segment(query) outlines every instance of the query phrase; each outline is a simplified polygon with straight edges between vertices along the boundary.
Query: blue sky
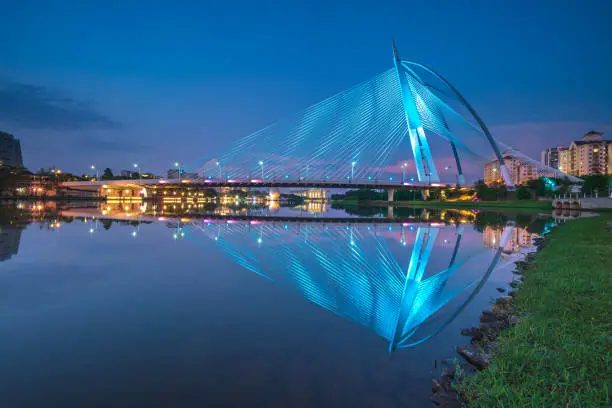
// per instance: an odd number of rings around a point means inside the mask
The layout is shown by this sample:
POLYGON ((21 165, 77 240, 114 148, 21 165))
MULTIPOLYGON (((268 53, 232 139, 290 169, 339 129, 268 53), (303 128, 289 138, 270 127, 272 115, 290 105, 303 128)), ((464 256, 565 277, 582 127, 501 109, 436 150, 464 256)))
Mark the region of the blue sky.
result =
POLYGON ((0 128, 21 138, 26 165, 33 169, 54 165, 72 172, 85 172, 91 163, 120 170, 137 161, 143 168, 161 172, 176 160, 189 161, 211 152, 211 156, 234 140, 392 67, 391 38, 395 37, 403 57, 430 65, 450 79, 479 112, 497 137, 536 157, 541 147, 566 143, 593 129, 612 132, 612 26, 609 22, 612 2, 606 1, 298 1, 151 2, 139 1, 43 1, 9 0, 0 4, 0 128))

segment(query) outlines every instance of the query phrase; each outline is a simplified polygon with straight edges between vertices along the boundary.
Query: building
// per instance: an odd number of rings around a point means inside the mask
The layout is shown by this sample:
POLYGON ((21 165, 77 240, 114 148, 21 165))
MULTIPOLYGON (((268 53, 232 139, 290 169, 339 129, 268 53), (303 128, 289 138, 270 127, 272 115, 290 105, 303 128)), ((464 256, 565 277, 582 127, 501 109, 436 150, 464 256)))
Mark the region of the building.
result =
POLYGON ((307 200, 320 200, 324 201, 328 199, 328 194, 327 190, 323 189, 309 189, 307 190, 299 190, 292 192, 294 194, 307 200))
POLYGON ((603 132, 591 131, 582 136, 580 140, 573 141, 568 148, 559 150, 559 170, 568 174, 579 177, 595 174, 612 174, 612 141, 607 140, 603 140, 603 132))
MULTIPOLYGON (((509 154, 504 154, 503 157, 507 168, 513 181, 516 185, 520 185, 532 179, 536 179, 539 177, 537 169, 530 165, 525 163, 509 154)), ((496 184, 504 182, 500 169, 499 160, 494 160, 485 164, 484 169, 484 182, 488 185, 496 184)))
POLYGON ((541 151, 541 163, 546 166, 551 167, 558 170, 560 164, 559 161, 560 151, 564 150, 563 146, 559 146, 555 148, 551 148, 541 151))
POLYGON ((138 176, 138 172, 133 171, 129 170, 122 170, 121 173, 121 177, 123 178, 130 179, 134 177, 134 176, 138 176))
POLYGON ((0 131, 0 165, 15 167, 23 167, 23 162, 21 148, 19 140, 13 137, 13 135, 0 131))
MULTIPOLYGON (((198 173, 193 172, 189 172, 181 171, 180 174, 180 178, 183 179, 198 179, 199 177, 198 173)), ((177 169, 171 169, 167 170, 167 178, 170 179, 178 179, 179 177, 179 170, 177 169)))

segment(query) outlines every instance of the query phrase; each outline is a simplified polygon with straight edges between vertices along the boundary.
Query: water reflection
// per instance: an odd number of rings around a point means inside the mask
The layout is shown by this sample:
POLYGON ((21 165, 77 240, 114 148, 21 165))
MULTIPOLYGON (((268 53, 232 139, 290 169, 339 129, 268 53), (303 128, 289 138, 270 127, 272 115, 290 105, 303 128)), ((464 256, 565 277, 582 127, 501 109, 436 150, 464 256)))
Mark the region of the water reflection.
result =
MULTIPOLYGON (((416 209, 403 213, 406 220, 400 223, 378 222, 373 218, 314 220, 306 218, 298 221, 290 216, 281 221, 261 217, 258 212, 247 217, 227 218, 225 209, 207 207, 179 211, 175 208, 160 209, 146 203, 124 203, 104 204, 99 207, 88 207, 82 203, 68 203, 58 206, 37 204, 19 205, 3 212, 0 240, 0 260, 6 260, 17 253, 21 231, 29 222, 36 222, 43 228, 53 230, 76 220, 87 223, 86 230, 88 234, 109 230, 115 222, 129 227, 128 235, 135 240, 141 232, 141 224, 162 223, 169 227, 172 239, 187 239, 202 245, 205 250, 215 249, 241 267, 301 295, 309 301, 341 317, 353 321, 387 340, 390 350, 412 347, 432 337, 450 322, 478 292, 502 256, 510 255, 530 246, 535 233, 533 229, 546 229, 549 221, 536 216, 518 216, 516 222, 499 213, 444 209, 438 210, 416 209), (482 248, 478 251, 462 251, 466 225, 482 233, 482 248), (435 315, 451 302, 454 309, 446 314, 446 319, 435 319, 435 315)), ((468 234, 467 240, 480 237, 468 234)))
MULTIPOLYGON (((443 227, 424 222, 382 225, 319 225, 315 224, 215 222, 205 221, 187 225, 188 238, 207 246, 212 242, 228 257, 243 268, 291 289, 310 301, 342 317, 354 321, 388 340, 390 350, 415 346, 441 330, 456 314, 420 337, 416 336, 418 328, 440 309, 464 292, 470 292, 468 299, 472 298, 494 268, 515 226, 511 222, 500 231, 501 247, 484 263, 480 264, 479 273, 466 278, 455 279, 454 285, 447 285, 451 278, 469 261, 460 252, 464 226, 443 227), (427 268, 433 257, 438 257, 433 268, 427 268), (441 232, 452 239, 439 240, 438 236, 441 232), (443 250, 451 246, 452 252, 443 250), (398 234, 400 247, 396 246, 398 234), (444 265, 441 259, 448 259, 444 265)), ((456 306, 460 311, 465 305, 460 303, 456 306)), ((184 228, 179 235, 186 234, 184 228)))

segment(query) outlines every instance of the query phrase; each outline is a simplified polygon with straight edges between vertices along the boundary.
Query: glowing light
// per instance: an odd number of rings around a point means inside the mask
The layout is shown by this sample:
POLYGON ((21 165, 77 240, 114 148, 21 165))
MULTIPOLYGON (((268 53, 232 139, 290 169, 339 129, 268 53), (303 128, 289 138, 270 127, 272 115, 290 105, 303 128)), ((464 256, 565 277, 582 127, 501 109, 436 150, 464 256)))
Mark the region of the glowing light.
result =
POLYGON ((94 229, 92 228, 90 228, 89 231, 90 235, 92 233, 94 233, 94 229))
POLYGON ((137 236, 137 232, 135 231, 134 231, 131 233, 132 237, 136 237, 137 236))

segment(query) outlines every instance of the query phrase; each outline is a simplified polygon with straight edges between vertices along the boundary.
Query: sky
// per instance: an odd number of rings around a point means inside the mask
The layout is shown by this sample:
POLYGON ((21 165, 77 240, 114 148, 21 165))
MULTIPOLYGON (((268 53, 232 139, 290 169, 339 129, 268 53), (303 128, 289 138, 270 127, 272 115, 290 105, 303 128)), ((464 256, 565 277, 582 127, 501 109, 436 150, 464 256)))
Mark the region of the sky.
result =
POLYGON ((52 1, 4 0, 0 5, 0 129, 20 138, 26 167, 35 170, 52 166, 81 174, 94 165, 120 171, 138 163, 143 170, 161 173, 176 161, 187 162, 206 155, 215 156, 233 141, 393 67, 391 41, 394 37, 403 57, 434 67, 455 85, 478 111, 495 137, 536 158, 542 148, 567 144, 593 128, 612 136, 612 23, 612 2, 606 0, 456 1, 338 1, 334 0, 284 1, 120 1, 60 0, 52 1))

